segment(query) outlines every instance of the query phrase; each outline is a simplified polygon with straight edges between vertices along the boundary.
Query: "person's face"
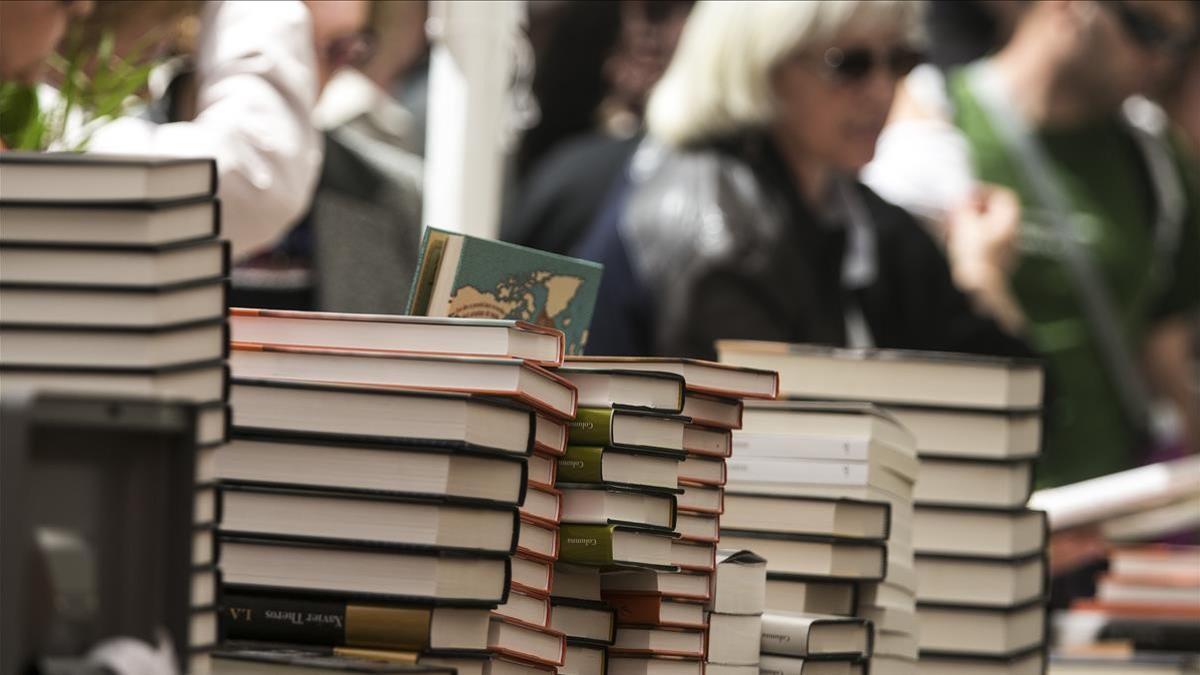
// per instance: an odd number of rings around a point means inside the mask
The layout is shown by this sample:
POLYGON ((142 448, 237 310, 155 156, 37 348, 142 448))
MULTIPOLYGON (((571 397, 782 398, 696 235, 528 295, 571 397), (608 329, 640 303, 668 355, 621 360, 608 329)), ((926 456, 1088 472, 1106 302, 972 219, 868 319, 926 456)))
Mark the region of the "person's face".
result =
POLYGON ((28 84, 33 84, 37 82, 46 60, 54 51, 63 35, 69 20, 77 16, 83 16, 90 12, 93 4, 91 0, 70 2, 59 0, 24 0, 20 1, 0 1, 0 80, 28 84))
POLYGON ((1180 57, 1182 48, 1191 36, 1194 24, 1193 8, 1190 3, 1171 0, 1105 0, 1091 2, 1091 19, 1088 34, 1072 65, 1071 78, 1089 87, 1097 105, 1106 106, 1117 105, 1129 96, 1153 90, 1158 82, 1167 76, 1180 57))
POLYGON ((318 75, 318 91, 323 90, 335 73, 343 67, 361 62, 369 55, 370 48, 366 43, 365 29, 369 12, 369 3, 365 0, 308 0, 307 5, 312 16, 318 75))
POLYGON ((917 58, 896 29, 882 26, 867 27, 851 25, 830 44, 795 54, 777 66, 771 78, 776 107, 775 132, 789 145, 820 165, 854 174, 870 161, 874 154, 876 143, 887 119, 899 79, 915 65, 917 58))

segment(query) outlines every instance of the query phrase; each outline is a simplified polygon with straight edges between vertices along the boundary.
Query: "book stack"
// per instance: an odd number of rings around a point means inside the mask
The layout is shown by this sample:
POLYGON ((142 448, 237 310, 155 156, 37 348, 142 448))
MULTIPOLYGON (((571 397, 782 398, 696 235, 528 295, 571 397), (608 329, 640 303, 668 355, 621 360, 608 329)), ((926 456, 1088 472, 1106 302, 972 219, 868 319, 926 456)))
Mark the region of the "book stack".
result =
MULTIPOLYGON (((555 579, 554 624, 563 627, 571 650, 565 672, 582 675, 602 675, 605 649, 614 645, 618 634, 613 611, 600 597, 599 565, 579 568, 594 541, 644 540, 670 550, 670 537, 677 520, 677 473, 682 456, 685 422, 681 417, 685 392, 683 377, 666 373, 562 367, 556 372, 578 388, 580 407, 575 419, 570 423, 569 446, 558 467, 563 500, 563 542, 570 552, 563 558, 577 564, 555 579)), ((629 564, 669 566, 668 558, 624 561, 629 564)))
MULTIPOLYGON (((1034 361, 953 354, 880 350, 846 350, 812 346, 730 341, 717 345, 723 359, 750 366, 768 361, 780 369, 782 393, 793 398, 868 401, 883 407, 914 435, 920 463, 911 528, 915 564, 920 673, 1019 672, 1044 664, 1047 527, 1044 513, 1025 508, 1032 486, 1032 464, 1039 450, 1042 371, 1034 361)), ((891 612, 864 612, 886 631, 891 612)), ((880 603, 890 584, 882 584, 866 601, 880 603)))
POLYGON ((778 401, 747 404, 744 428, 734 434, 735 455, 729 462, 730 475, 723 540, 727 545, 752 546, 768 560, 768 600, 763 622, 763 668, 776 672, 912 672, 916 657, 915 590, 911 531, 913 486, 918 470, 912 435, 890 416, 870 404, 778 401))
POLYGON ((1069 609, 1055 617, 1057 649, 1066 654, 1110 655, 1118 651, 1137 658, 1156 658, 1169 654, 1197 654, 1200 650, 1200 547, 1161 544, 1119 546, 1109 553, 1108 569, 1097 577, 1095 597, 1075 600, 1069 609))
POLYGON ((563 663, 564 637, 550 626, 548 594, 560 507, 552 476, 530 483, 529 459, 536 447, 552 453, 563 443, 552 433, 576 413, 575 387, 540 366, 561 364, 563 344, 561 332, 513 321, 236 310, 232 311, 234 440, 218 457, 225 518, 221 533, 226 595, 226 633, 229 638, 326 647, 331 653, 380 660, 410 660, 478 675, 550 673, 563 663))
POLYGON ((707 613, 708 637, 705 675, 757 675, 760 663, 759 645, 762 638, 766 588, 766 560, 750 551, 723 549, 717 551, 717 561, 707 613))
MULTIPOLYGON (((584 408, 572 427, 571 445, 560 463, 559 476, 565 502, 561 560, 576 567, 591 567, 591 576, 598 579, 602 600, 616 610, 616 627, 607 651, 609 672, 624 674, 702 673, 714 643, 705 606, 711 599, 724 481, 724 458, 731 452, 730 429, 740 424, 742 397, 774 398, 777 385, 775 373, 682 359, 583 357, 569 358, 560 373, 578 385, 581 399, 597 405, 584 408)), ((715 654, 730 666, 740 652, 722 641, 715 654)), ((749 621, 728 611, 718 621, 741 626, 749 621)), ((558 578, 575 586, 587 572, 570 572, 558 578)), ((754 661, 743 661, 737 667, 754 666, 754 661)))
POLYGON ((196 525, 193 547, 191 670, 204 671, 209 666, 204 651, 216 645, 216 572, 212 530, 217 513, 210 463, 215 447, 227 440, 226 303, 227 243, 218 239, 220 224, 214 161, 207 159, 176 159, 0 152, 0 392, 31 389, 182 400, 196 403, 197 478, 193 514, 196 525))

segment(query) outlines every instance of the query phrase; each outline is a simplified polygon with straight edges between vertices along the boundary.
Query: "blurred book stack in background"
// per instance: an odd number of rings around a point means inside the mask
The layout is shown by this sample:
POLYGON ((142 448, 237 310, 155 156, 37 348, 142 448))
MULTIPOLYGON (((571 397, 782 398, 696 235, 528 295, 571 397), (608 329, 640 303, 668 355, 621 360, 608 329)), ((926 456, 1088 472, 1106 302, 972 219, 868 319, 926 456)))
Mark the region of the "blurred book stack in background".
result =
MULTIPOLYGON (((788 398, 870 402, 879 406, 912 434, 920 461, 911 522, 916 594, 921 673, 1004 672, 1023 672, 1044 667, 1047 527, 1043 513, 1025 508, 1032 486, 1032 464, 1040 448, 1041 369, 1036 362, 966 355, 880 350, 849 350, 801 345, 729 341, 717 343, 722 360, 752 367, 770 363, 780 370, 781 393, 788 398)), ((891 619, 904 615, 896 603, 903 600, 893 589, 904 584, 891 582, 879 585, 858 598, 860 612, 877 623, 876 655, 883 649, 911 649, 911 642, 888 636, 891 619)), ((893 511, 893 527, 905 525, 893 511)))
POLYGON ((509 321, 233 310, 234 440, 218 457, 224 509, 229 516, 222 528, 222 558, 226 572, 225 625, 227 638, 324 649, 333 654, 451 666, 463 673, 550 673, 563 662, 563 636, 549 627, 549 571, 556 553, 560 503, 551 476, 531 487, 528 460, 535 448, 561 448, 551 432, 575 413, 575 387, 541 367, 562 362, 562 334, 555 330, 509 321))
POLYGON ((1051 673, 1199 673, 1200 669, 1200 547, 1156 542, 1195 542, 1200 530, 1200 457, 1190 457, 1153 464, 1097 478, 1035 492, 1030 503, 1046 510, 1052 531, 1065 533, 1082 532, 1097 538, 1109 547, 1107 559, 1095 564, 1094 593, 1054 613, 1055 650, 1051 673))
POLYGON ((1183 653, 1200 651, 1200 547, 1160 544, 1120 547, 1110 553, 1107 571, 1097 576, 1095 597, 1075 600, 1068 611, 1059 615, 1056 620, 1060 649, 1069 654, 1104 653, 1106 647, 1123 647, 1132 656, 1155 652, 1183 653))
MULTIPOLYGON (((732 451, 730 430, 740 425, 742 398, 774 398, 777 384, 774 373, 683 359, 582 357, 568 359, 560 373, 579 387, 581 401, 590 402, 572 426, 571 445, 559 465, 559 477, 565 505, 561 561, 572 565, 560 578, 573 588, 598 583, 602 600, 616 612, 615 630, 607 652, 609 673, 635 674, 702 673, 717 646, 718 668, 754 669, 755 661, 744 657, 744 641, 729 643, 720 633, 714 637, 706 605, 713 600, 726 457, 732 451)), ((743 631, 757 620, 741 614, 717 613, 717 621, 743 631)))
POLYGON ((6 395, 22 390, 160 398, 197 404, 196 440, 197 450, 194 517, 192 601, 194 616, 189 645, 196 655, 191 667, 199 672, 209 666, 202 653, 216 644, 216 557, 211 533, 219 514, 213 487, 212 459, 215 448, 226 440, 228 421, 227 333, 225 299, 229 259, 228 244, 220 239, 220 206, 215 198, 216 172, 213 160, 122 157, 68 154, 5 153, 0 154, 0 388, 6 395))
POLYGON ((911 537, 912 492, 918 466, 911 435, 885 413, 868 404, 783 401, 748 403, 743 430, 735 433, 735 456, 729 462, 730 478, 723 546, 750 547, 767 559, 768 589, 762 641, 763 669, 783 673, 808 672, 823 668, 840 668, 853 672, 910 672, 915 662, 916 627, 911 537))

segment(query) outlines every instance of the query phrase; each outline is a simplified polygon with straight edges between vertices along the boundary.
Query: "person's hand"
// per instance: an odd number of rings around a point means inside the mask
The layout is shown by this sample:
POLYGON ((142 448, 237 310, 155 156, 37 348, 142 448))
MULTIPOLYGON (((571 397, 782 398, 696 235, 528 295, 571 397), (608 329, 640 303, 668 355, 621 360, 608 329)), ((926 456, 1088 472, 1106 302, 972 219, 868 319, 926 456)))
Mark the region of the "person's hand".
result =
POLYGON ((1012 190, 998 185, 981 184, 969 199, 947 213, 945 224, 946 250, 956 285, 973 299, 982 311, 993 316, 1010 333, 1019 333, 1024 324, 1024 316, 1008 288, 1008 278, 1016 259, 1016 245, 1021 215, 1019 198, 1012 190))
POLYGON ((1015 259, 1015 246, 1019 229, 1021 211, 1019 199, 1012 190, 998 185, 980 184, 970 198, 947 214, 947 248, 950 258, 957 265, 976 270, 990 269, 1008 274, 1015 259))

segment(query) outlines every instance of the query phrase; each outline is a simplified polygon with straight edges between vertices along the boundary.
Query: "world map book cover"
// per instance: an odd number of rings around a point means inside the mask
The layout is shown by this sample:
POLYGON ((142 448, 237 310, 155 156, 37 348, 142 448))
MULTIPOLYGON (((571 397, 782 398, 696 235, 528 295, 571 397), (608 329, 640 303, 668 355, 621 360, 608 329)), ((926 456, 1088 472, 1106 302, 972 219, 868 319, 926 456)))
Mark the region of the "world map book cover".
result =
POLYGON ((426 227, 408 309, 410 314, 432 316, 521 320, 560 330, 565 334, 566 354, 583 354, 604 267, 600 264, 498 241, 426 227))

